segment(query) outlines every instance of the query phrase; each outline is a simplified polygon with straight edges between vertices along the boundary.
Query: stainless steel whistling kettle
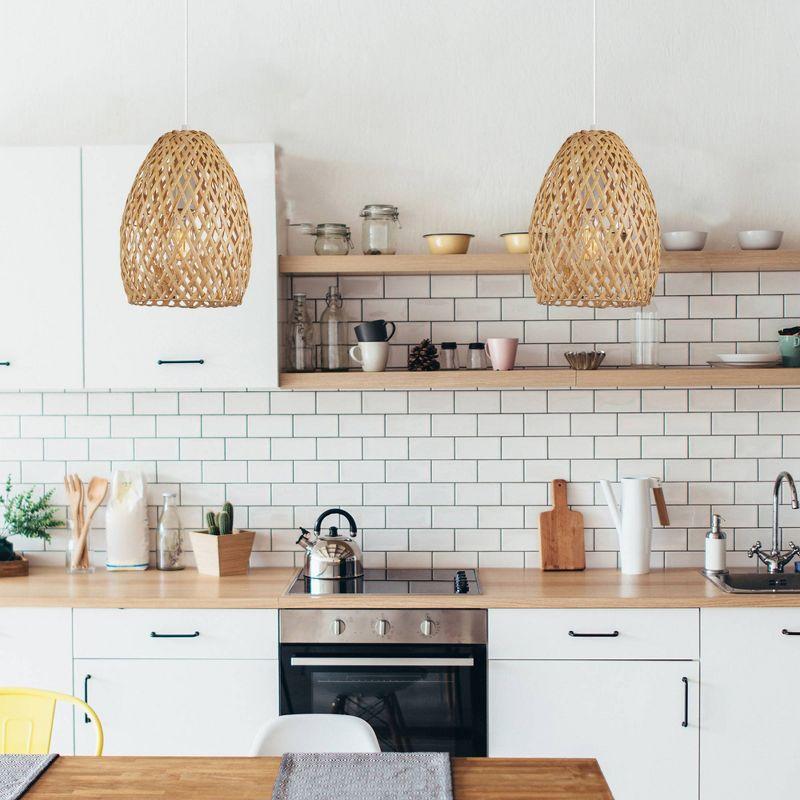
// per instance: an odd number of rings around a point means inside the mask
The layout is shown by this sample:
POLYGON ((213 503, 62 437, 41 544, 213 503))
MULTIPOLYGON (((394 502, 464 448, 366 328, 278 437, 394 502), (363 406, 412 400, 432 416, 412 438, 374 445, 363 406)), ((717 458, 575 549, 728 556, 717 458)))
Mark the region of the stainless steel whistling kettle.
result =
POLYGON ((325 511, 319 516, 315 524, 313 533, 301 527, 301 534, 296 542, 306 550, 304 573, 305 578, 338 580, 359 578, 363 576, 362 555, 360 548, 353 538, 358 530, 354 519, 348 512, 337 507, 325 511), (323 520, 332 515, 341 515, 348 521, 350 528, 350 535, 342 534, 336 526, 330 526, 327 533, 320 533, 323 520))

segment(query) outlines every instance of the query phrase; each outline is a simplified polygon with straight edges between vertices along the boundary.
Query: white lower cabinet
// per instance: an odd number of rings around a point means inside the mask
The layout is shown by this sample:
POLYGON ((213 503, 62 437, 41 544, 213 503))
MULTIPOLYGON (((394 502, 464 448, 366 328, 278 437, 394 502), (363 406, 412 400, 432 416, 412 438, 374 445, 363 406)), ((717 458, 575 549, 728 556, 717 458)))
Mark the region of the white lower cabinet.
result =
MULTIPOLYGON (((51 690, 72 695, 72 663, 71 608, 2 608, 0 612, 0 686, 13 686, 51 690)), ((61 704, 57 707, 51 744, 52 751, 67 755, 73 754, 72 711, 69 705, 61 704)))
MULTIPOLYGON (((277 660, 75 659, 74 676, 76 690, 82 694, 85 679, 88 701, 97 712, 103 725, 106 742, 104 753, 108 755, 185 755, 236 756, 247 755, 256 732, 263 723, 278 714, 278 679, 277 660)), ((92 755, 95 741, 93 726, 85 723, 83 716, 76 715, 76 754, 92 755)))
POLYGON ((732 798, 765 798, 791 794, 792 768, 800 750, 800 738, 794 692, 800 672, 800 608, 769 609, 765 608, 701 609, 703 681, 701 760, 701 797, 705 800, 728 800, 732 798))
POLYGON ((503 611, 489 613, 488 753, 493 757, 568 757, 597 759, 616 800, 697 799, 699 779, 699 665, 697 661, 698 619, 697 610, 667 611, 662 618, 659 610, 503 611))

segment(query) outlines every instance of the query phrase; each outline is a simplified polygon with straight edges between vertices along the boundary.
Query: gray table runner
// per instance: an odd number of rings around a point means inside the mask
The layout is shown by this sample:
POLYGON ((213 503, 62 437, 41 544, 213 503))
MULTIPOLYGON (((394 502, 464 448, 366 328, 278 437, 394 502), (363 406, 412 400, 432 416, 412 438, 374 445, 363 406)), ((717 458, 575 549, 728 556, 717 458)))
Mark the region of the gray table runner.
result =
POLYGON ((0 755, 0 800, 16 800, 22 796, 52 762, 57 758, 57 754, 47 754, 43 755, 0 755))
POLYGON ((449 753, 288 753, 283 756, 271 800, 329 800, 333 798, 359 800, 453 800, 449 753))

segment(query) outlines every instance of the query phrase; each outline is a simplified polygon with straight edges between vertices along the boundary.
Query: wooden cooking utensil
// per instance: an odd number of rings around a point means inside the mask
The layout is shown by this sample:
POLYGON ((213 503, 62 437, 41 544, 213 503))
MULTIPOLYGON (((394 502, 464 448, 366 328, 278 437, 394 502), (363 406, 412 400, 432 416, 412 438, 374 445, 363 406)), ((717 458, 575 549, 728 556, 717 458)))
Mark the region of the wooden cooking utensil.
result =
POLYGON ((567 481, 562 479, 552 480, 553 510, 540 513, 539 521, 541 566, 543 570, 585 570, 585 550, 583 514, 569 509, 567 501, 567 481))
POLYGON ((77 474, 68 474, 64 480, 68 495, 72 514, 73 528, 72 536, 73 544, 72 558, 71 562, 74 569, 79 565, 79 557, 76 561, 76 553, 78 553, 78 544, 83 523, 83 500, 84 488, 82 482, 77 474))
POLYGON ((107 492, 109 483, 106 479, 96 476, 91 478, 86 491, 87 508, 84 520, 80 532, 80 536, 73 554, 73 566, 81 566, 85 568, 89 566, 89 556, 87 543, 89 530, 94 515, 104 499, 107 492))

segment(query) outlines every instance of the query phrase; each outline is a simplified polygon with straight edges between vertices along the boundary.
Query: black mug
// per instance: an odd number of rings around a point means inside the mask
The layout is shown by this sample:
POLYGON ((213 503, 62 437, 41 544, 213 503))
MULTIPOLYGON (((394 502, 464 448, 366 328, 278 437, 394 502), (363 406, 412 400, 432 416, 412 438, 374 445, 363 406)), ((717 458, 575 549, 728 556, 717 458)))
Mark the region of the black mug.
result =
POLYGON ((380 319, 363 323, 354 327, 358 342, 378 342, 389 341, 395 333, 396 329, 395 323, 380 319), (391 326, 391 333, 387 333, 387 326, 391 326))

